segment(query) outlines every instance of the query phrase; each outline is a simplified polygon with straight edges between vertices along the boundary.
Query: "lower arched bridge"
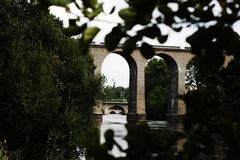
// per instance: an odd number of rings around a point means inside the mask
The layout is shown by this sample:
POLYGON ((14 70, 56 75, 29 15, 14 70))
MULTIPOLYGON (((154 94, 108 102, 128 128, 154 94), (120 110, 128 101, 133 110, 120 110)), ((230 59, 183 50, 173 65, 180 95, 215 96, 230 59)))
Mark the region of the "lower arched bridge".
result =
POLYGON ((106 102, 98 101, 96 106, 94 108, 94 112, 100 113, 104 115, 109 114, 124 114, 124 115, 128 113, 128 102, 106 102))

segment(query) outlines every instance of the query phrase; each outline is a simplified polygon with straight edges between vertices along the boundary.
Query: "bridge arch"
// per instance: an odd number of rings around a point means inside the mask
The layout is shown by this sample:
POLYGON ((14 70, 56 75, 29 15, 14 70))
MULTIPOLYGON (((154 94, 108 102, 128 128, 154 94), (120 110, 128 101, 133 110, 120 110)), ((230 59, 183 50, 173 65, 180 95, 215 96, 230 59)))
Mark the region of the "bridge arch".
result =
MULTIPOLYGON (((125 59, 129 67, 129 86, 128 103, 128 110, 127 114, 131 115, 136 115, 137 109, 137 83, 138 69, 137 64, 135 60, 132 56, 128 54, 123 54, 125 53, 121 50, 116 50, 112 52, 110 52, 105 49, 100 47, 100 49, 98 48, 92 48, 91 53, 92 54, 94 59, 94 63, 96 66, 95 73, 101 73, 101 71, 102 65, 104 61, 109 54, 116 54, 120 56, 125 59)), ((94 113, 97 114, 102 114, 100 113, 94 113)))
POLYGON ((121 114, 125 115, 126 114, 126 110, 124 109, 125 108, 119 105, 114 105, 108 108, 108 113, 104 112, 107 114, 121 114))
POLYGON ((107 79, 107 85, 116 87, 121 86, 128 87, 129 83, 130 69, 130 64, 125 57, 121 55, 121 53, 110 52, 104 59, 101 65, 101 74, 103 74, 107 79), (114 84, 115 82, 115 86, 114 84))
POLYGON ((135 61, 131 56, 120 51, 115 51, 117 52, 113 52, 115 53, 122 56, 127 62, 129 66, 130 71, 129 82, 129 86, 128 103, 128 114, 135 114, 137 110, 136 107, 137 98, 136 100, 137 90, 137 73, 138 73, 137 69, 137 65, 135 61))
POLYGON ((128 103, 126 102, 110 102, 104 101, 106 102, 98 101, 100 102, 99 105, 94 107, 96 109, 100 109, 98 110, 102 113, 101 114, 105 115, 113 113, 120 114, 124 114, 124 115, 128 113, 128 103))

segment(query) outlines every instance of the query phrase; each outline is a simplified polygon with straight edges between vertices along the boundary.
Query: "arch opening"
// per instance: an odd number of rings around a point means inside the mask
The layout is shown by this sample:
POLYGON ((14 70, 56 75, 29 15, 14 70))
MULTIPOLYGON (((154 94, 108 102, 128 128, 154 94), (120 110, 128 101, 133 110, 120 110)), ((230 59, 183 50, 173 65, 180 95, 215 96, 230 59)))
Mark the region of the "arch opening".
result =
POLYGON ((151 59, 147 62, 145 69, 145 95, 146 107, 147 119, 160 120, 166 120, 167 116, 168 115, 172 114, 176 114, 178 111, 177 107, 178 89, 178 68, 177 64, 173 58, 166 54, 162 53, 156 55, 151 59))
MULTIPOLYGON (((128 102, 128 113, 136 113, 136 87, 137 81, 136 83, 137 71, 136 63, 134 60, 130 55, 126 55, 121 52, 114 52, 107 55, 102 64, 101 70, 102 74, 106 77, 105 89, 104 93, 104 97, 101 101, 122 102, 128 102)), ((127 114, 124 111, 123 114, 127 114)))
POLYGON ((117 105, 115 105, 109 108, 110 114, 120 114, 125 115, 126 113, 125 109, 121 106, 117 105))
POLYGON ((104 60, 101 67, 101 72, 106 78, 105 85, 110 86, 114 86, 115 84, 115 87, 120 86, 127 88, 129 85, 129 65, 127 61, 120 55, 115 53, 111 53, 107 55, 104 60))
POLYGON ((119 114, 114 111, 112 111, 108 114, 119 114))

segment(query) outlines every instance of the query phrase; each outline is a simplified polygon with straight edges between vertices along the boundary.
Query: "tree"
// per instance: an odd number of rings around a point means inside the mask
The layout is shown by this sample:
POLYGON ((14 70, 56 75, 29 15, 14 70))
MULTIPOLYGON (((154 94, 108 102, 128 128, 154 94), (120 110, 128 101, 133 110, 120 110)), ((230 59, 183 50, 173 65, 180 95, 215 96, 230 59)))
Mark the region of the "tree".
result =
POLYGON ((167 101, 169 92, 168 93, 169 87, 169 72, 167 64, 162 60, 160 59, 153 58, 148 62, 146 67, 145 70, 145 89, 146 109, 147 119, 157 120, 162 119, 160 120, 165 120, 167 112, 168 105, 167 101))
POLYGON ((115 102, 127 101, 128 97, 128 88, 125 88, 121 86, 115 87, 116 86, 111 87, 113 86, 106 86, 104 89, 104 98, 103 96, 102 101, 117 101, 115 102))
POLYGON ((0 96, 0 143, 5 142, 7 152, 10 159, 75 159, 80 157, 83 151, 79 143, 79 137, 82 132, 90 132, 94 124, 92 117, 92 107, 97 97, 100 93, 102 81, 102 77, 94 75, 94 68, 92 57, 85 53, 80 49, 80 41, 72 39, 62 34, 62 24, 47 13, 35 7, 23 0, 4 0, 0 2, 1 7, 0 12, 0 21, 1 25, 0 30, 0 96))
POLYGON ((195 90, 205 86, 205 84, 202 77, 199 72, 197 68, 197 64, 198 65, 196 60, 195 59, 194 57, 192 60, 190 60, 186 67, 185 82, 185 87, 187 91, 195 90))

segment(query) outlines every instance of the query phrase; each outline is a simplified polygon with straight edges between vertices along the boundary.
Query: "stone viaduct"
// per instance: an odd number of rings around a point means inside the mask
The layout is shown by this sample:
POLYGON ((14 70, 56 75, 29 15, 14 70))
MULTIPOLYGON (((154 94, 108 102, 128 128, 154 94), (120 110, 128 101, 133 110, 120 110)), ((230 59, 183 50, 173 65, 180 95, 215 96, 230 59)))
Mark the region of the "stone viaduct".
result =
MULTIPOLYGON (((123 57, 127 62, 129 66, 130 71, 129 88, 128 107, 127 120, 144 120, 146 115, 145 114, 145 72, 144 74, 146 64, 148 60, 143 57, 138 49, 134 50, 132 54, 128 55, 123 52, 120 45, 116 50, 111 52, 107 51, 104 45, 98 44, 93 44, 90 50, 91 55, 92 54, 96 68, 95 73, 101 73, 101 67, 104 60, 110 53, 114 53, 119 55, 123 57)), ((186 66, 193 57, 194 56, 190 53, 190 49, 186 48, 182 49, 179 47, 166 47, 154 46, 155 51, 157 56, 161 57, 166 62, 169 67, 170 71, 170 78, 171 82, 170 91, 170 95, 168 105, 168 115, 167 115, 169 119, 174 118, 178 116, 184 115, 186 111, 185 103, 180 97, 185 94, 185 72, 186 66)), ((95 109, 94 114, 96 115, 100 115, 103 113, 96 110, 95 109)))
POLYGON ((124 115, 128 113, 128 103, 126 102, 103 102, 99 101, 96 104, 95 108, 94 106, 94 113, 98 113, 99 115, 99 113, 104 115, 106 114, 110 114, 114 113, 115 114, 122 114, 124 115))

